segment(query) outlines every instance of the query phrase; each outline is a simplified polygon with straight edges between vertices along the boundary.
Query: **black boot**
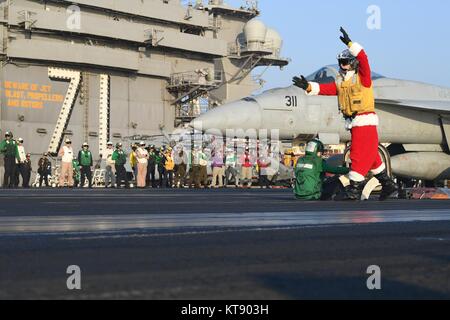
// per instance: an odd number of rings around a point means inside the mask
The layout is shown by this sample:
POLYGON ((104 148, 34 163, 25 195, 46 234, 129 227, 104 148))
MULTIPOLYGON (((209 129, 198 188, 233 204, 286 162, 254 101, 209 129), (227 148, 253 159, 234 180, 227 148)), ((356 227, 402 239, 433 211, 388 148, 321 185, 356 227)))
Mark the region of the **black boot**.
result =
POLYGON ((361 200, 362 192, 365 186, 365 181, 358 182, 352 181, 351 180, 350 185, 349 185, 339 194, 333 199, 336 201, 357 201, 361 200))
POLYGON ((398 192, 398 187, 391 177, 389 177, 386 170, 381 173, 374 176, 378 179, 382 186, 382 191, 379 199, 380 201, 384 201, 391 197, 393 195, 398 192))

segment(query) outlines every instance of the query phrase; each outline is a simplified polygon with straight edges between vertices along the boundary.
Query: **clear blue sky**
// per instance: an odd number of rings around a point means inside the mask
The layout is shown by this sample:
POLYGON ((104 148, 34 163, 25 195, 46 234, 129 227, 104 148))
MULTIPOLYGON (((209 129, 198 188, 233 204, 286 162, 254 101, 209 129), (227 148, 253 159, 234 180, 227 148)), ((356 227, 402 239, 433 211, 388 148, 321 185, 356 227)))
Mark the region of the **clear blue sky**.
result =
MULTIPOLYGON (((291 64, 282 71, 274 67, 262 77, 267 81, 265 89, 290 85, 292 77, 297 74, 307 75, 324 65, 335 63, 336 54, 345 48, 339 39, 339 27, 344 25, 353 40, 363 44, 368 54, 374 71, 389 77, 416 80, 450 87, 450 1, 446 0, 409 1, 405 0, 349 0, 345 1, 327 0, 318 1, 294 0, 260 0, 259 5, 262 12, 261 18, 268 26, 277 30, 284 39, 283 55, 292 59, 291 64), (369 30, 367 26, 367 8, 371 5, 377 5, 381 10, 381 30, 369 30)), ((235 0, 226 0, 227 4, 240 6, 244 1, 235 0)))

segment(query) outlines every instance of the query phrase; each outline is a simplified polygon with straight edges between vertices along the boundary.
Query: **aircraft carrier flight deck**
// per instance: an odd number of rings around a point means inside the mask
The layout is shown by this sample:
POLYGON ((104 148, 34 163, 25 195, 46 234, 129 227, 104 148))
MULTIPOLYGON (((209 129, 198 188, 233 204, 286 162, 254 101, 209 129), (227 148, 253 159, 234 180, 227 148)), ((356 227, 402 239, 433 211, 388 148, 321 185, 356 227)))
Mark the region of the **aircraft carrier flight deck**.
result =
POLYGON ((0 299, 7 299, 233 299, 381 299, 450 298, 449 262, 450 232, 450 207, 447 201, 390 200, 386 202, 372 200, 356 203, 317 202, 301 203, 293 199, 291 190, 156 190, 152 191, 126 190, 23 190, 3 191, 0 195, 2 206, 0 210, 0 299), (366 286, 367 268, 373 265, 379 266, 383 272, 382 291, 369 291, 366 286), (67 268, 70 264, 79 266, 82 274, 82 290, 66 290, 67 268))

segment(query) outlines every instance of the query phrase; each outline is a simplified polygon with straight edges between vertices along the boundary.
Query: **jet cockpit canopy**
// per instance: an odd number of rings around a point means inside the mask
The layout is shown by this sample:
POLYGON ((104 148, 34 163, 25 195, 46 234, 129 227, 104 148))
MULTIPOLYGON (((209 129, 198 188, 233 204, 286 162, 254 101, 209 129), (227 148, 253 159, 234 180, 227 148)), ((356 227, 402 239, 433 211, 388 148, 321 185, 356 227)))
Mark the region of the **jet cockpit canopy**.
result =
MULTIPOLYGON (((337 65, 329 65, 320 69, 307 77, 307 80, 310 81, 316 82, 320 84, 335 82, 336 78, 339 73, 339 66, 337 65)), ((373 72, 372 73, 372 79, 375 80, 382 78, 386 78, 385 77, 377 73, 373 72)))

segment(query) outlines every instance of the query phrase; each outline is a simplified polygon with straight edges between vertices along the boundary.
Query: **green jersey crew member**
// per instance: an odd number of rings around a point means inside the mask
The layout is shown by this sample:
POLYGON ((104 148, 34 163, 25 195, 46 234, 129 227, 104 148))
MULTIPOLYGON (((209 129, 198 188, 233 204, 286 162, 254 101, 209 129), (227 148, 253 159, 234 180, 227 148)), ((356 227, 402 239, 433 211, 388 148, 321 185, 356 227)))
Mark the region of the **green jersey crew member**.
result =
POLYGON ((73 186, 76 187, 82 186, 80 183, 81 179, 81 175, 80 164, 78 158, 74 158, 72 161, 73 175, 73 179, 74 183, 73 186))
POLYGON ((296 166, 295 171, 296 180, 295 184, 294 193, 297 199, 302 200, 327 200, 331 199, 341 185, 339 179, 333 179, 328 183, 324 183, 326 173, 341 175, 349 173, 349 168, 343 167, 330 167, 322 157, 324 146, 321 141, 316 139, 311 141, 307 144, 305 157, 299 160, 296 166))
POLYGON ((129 189, 129 184, 127 174, 125 167, 125 166, 127 159, 127 154, 123 151, 121 143, 117 143, 116 146, 116 150, 113 152, 112 159, 115 163, 117 177, 116 182, 117 180, 117 187, 121 187, 123 181, 125 183, 125 187, 129 189))
POLYGON ((5 170, 4 174, 3 187, 6 188, 12 188, 16 187, 16 160, 20 161, 20 158, 17 144, 15 140, 13 140, 13 134, 10 132, 5 132, 5 139, 0 144, 0 153, 4 154, 4 166, 5 170))
POLYGON ((81 168, 81 170, 80 187, 83 188, 85 184, 85 179, 87 178, 88 180, 89 188, 92 188, 92 171, 91 169, 93 165, 93 159, 91 151, 90 152, 88 143, 84 143, 82 147, 82 150, 79 151, 78 156, 78 161, 81 168))

